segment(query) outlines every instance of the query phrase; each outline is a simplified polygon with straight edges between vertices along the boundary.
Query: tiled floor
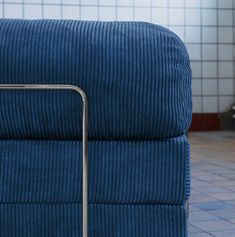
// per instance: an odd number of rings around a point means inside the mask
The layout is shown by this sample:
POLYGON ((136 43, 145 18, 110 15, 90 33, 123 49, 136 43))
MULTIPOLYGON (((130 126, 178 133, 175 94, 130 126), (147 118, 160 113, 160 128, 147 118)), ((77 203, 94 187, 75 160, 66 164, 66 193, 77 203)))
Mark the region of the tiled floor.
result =
POLYGON ((189 234, 189 237, 235 237, 235 132, 209 132, 205 133, 190 133, 191 147, 191 156, 192 168, 191 172, 192 176, 192 190, 190 200, 189 234))

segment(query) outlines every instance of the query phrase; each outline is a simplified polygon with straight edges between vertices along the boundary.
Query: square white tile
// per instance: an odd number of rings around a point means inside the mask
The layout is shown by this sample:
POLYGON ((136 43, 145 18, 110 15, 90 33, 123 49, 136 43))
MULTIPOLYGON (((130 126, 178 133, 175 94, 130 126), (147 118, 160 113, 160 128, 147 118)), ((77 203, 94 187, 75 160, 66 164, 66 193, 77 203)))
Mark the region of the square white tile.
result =
POLYGON ((5 4, 4 7, 4 17, 7 18, 22 18, 23 16, 23 5, 17 4, 5 4))
POLYGON ((98 20, 98 9, 97 7, 85 6, 81 6, 81 20, 87 20, 94 21, 98 20))
POLYGON ((46 19, 61 19, 61 8, 60 6, 48 5, 44 5, 43 8, 43 18, 46 19))
POLYGON ((152 0, 152 6, 155 7, 167 7, 168 5, 168 1, 164 0, 152 0))
POLYGON ((219 60, 233 60, 233 47, 232 43, 231 45, 223 44, 225 45, 221 44, 218 46, 219 50, 219 60))
POLYGON ((202 80, 200 79, 193 79, 192 82, 192 95, 195 96, 195 95, 198 96, 202 95, 202 80))
POLYGON ((151 20, 151 9, 149 8, 135 8, 135 12, 134 16, 135 15, 134 19, 135 21, 139 21, 150 22, 151 20))
POLYGON ((80 4, 80 0, 62 0, 62 4, 68 4, 75 5, 79 5, 80 4))
POLYGON ((203 70, 202 68, 203 73, 203 77, 206 78, 217 78, 217 63, 215 62, 204 62, 202 63, 203 67, 203 70))
POLYGON ((62 15, 63 19, 72 19, 79 20, 80 18, 80 11, 78 6, 63 6, 62 9, 62 15))
POLYGON ((193 60, 200 60, 201 58, 201 48, 200 44, 186 44, 187 49, 189 54, 190 59, 193 60))
POLYGON ((205 60, 217 60, 217 45, 213 44, 204 44, 202 47, 202 59, 205 60))
POLYGON ((188 0, 185 2, 185 6, 187 7, 191 7, 200 8, 201 6, 201 0, 188 0))
POLYGON ((59 0, 44 0, 44 2, 42 3, 49 4, 59 4, 61 3, 57 1, 59 0))
POLYGON ((172 25, 184 25, 184 10, 182 9, 169 9, 169 24, 172 25))
POLYGON ((201 78, 202 74, 201 67, 201 62, 199 62, 191 61, 192 76, 194 78, 201 78))
POLYGON ((219 25, 222 26, 232 26, 233 24, 233 11, 231 10, 220 10, 218 11, 219 19, 219 25))
POLYGON ((117 20, 120 21, 133 21, 134 17, 134 8, 126 7, 117 7, 117 20))
POLYGON ((217 113, 218 111, 218 100, 217 96, 204 96, 203 99, 203 112, 206 113, 217 113))
POLYGON ((99 0, 99 5, 104 6, 102 5, 107 6, 107 5, 110 6, 115 6, 116 2, 116 0, 99 0))
POLYGON ((151 5, 151 0, 134 0, 134 5, 137 6, 150 7, 151 5))
POLYGON ((220 96, 219 99, 219 112, 225 112, 230 110, 232 105, 234 101, 233 100, 233 96, 220 96))
POLYGON ((217 6, 217 0, 202 0, 202 7, 205 8, 216 8, 217 6))
POLYGON ((185 30, 185 38, 186 42, 193 43, 200 43, 201 41, 201 28, 196 26, 194 27, 190 27, 192 26, 188 27, 186 25, 185 30))
POLYGON ((202 97, 198 96, 194 96, 192 97, 193 109, 193 113, 201 113, 202 111, 202 97))
POLYGON ((201 10, 199 9, 186 9, 185 13, 186 21, 186 25, 199 25, 197 26, 201 25, 201 10))
POLYGON ((80 4, 85 6, 88 5, 98 5, 98 0, 80 0, 80 4))
POLYGON ((116 10, 115 7, 99 7, 99 20, 104 21, 115 21, 116 19, 116 12, 115 14, 116 10))
POLYGON ((153 23, 161 25, 167 25, 168 23, 168 12, 167 8, 163 8, 161 9, 157 8, 153 8, 152 11, 152 19, 153 23))
POLYGON ((233 78, 233 63, 232 61, 230 62, 219 62, 219 77, 222 78, 233 78))
POLYGON ((202 41, 205 43, 216 43, 217 41, 217 27, 202 27, 202 41))
POLYGON ((27 19, 41 19, 42 17, 42 5, 29 5, 25 4, 24 7, 24 18, 27 19))
POLYGON ((231 95, 232 97, 233 93, 233 79, 220 79, 219 82, 219 94, 222 95, 231 95))
POLYGON ((219 33, 218 31, 219 39, 219 43, 233 43, 233 28, 231 27, 219 27, 218 29, 219 33))
MULTIPOLYGON (((33 4, 37 3, 41 4, 42 2, 42 0, 24 0, 24 2, 25 4, 30 3, 30 4, 35 3, 33 4)), ((21 1, 22 3, 22 0, 21 1)))
POLYGON ((183 9, 184 5, 184 0, 169 0, 169 6, 172 7, 182 7, 183 9))
POLYGON ((1 2, 0 4, 0 18, 4 17, 3 16, 3 6, 2 8, 3 4, 1 2))
POLYGON ((19 4, 23 2, 23 0, 5 0, 4 3, 19 3, 19 4))
POLYGON ((218 90, 217 86, 218 82, 216 78, 214 79, 203 79, 203 95, 212 95, 216 96, 218 94, 218 90))
POLYGON ((216 26, 217 24, 217 11, 213 9, 203 9, 202 12, 202 24, 205 25, 212 26, 216 26))
POLYGON ((233 6, 233 0, 218 0, 218 7, 221 8, 232 8, 233 6))
MULTIPOLYGON (((116 2, 117 6, 134 6, 134 0, 117 0, 116 2)), ((87 0, 83 0, 85 1, 87 0)))

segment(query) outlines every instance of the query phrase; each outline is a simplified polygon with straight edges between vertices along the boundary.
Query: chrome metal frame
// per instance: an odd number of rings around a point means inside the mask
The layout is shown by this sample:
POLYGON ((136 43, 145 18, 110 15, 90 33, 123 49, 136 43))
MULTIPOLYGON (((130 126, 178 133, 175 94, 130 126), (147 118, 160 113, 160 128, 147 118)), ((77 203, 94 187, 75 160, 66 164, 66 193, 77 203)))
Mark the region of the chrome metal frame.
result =
POLYGON ((73 85, 55 84, 0 84, 0 90, 69 90, 74 91, 80 94, 81 97, 83 102, 83 118, 82 125, 83 123, 82 146, 83 151, 82 154, 82 165, 83 169, 82 180, 83 185, 82 188, 82 215, 83 237, 88 237, 88 171, 88 117, 88 104, 87 97, 85 93, 82 89, 78 87, 73 85))

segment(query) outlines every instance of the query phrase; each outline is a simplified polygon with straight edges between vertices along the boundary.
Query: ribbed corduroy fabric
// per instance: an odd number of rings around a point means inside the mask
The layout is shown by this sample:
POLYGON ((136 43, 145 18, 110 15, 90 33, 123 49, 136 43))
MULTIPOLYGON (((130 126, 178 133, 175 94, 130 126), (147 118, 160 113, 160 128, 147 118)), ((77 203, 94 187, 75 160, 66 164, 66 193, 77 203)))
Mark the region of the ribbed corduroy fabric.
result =
MULTIPOLYGON (((89 155, 90 165, 89 169, 90 177, 89 201, 92 203, 124 203, 141 204, 145 203, 176 204, 182 204, 189 194, 188 175, 189 164, 188 143, 187 139, 183 136, 178 138, 161 141, 94 141, 89 142, 89 155)), ((69 141, 65 142, 61 141, 8 141, 0 141, 0 202, 18 202, 22 203, 27 202, 53 203, 60 202, 81 202, 81 142, 69 141)))
MULTIPOLYGON (((185 203, 189 196, 190 184, 189 153, 189 143, 185 135, 191 120, 191 74, 188 55, 184 45, 175 34, 161 27, 146 23, 134 22, 98 22, 39 20, 0 20, 0 83, 59 84, 72 84, 81 87, 88 96, 89 106, 89 219, 89 237, 187 237, 187 221, 185 203)), ((0 237, 82 237, 81 218, 81 182, 82 178, 81 165, 81 100, 77 93, 66 91, 0 91, 0 237)))
MULTIPOLYGON (((186 237, 186 219, 184 207, 180 206, 160 205, 114 205, 90 204, 89 208, 90 212, 90 237, 186 237)), ((1 237, 74 237, 82 237, 81 230, 81 206, 78 204, 71 204, 67 203, 61 204, 30 204, 16 203, 14 204, 0 204, 0 215, 1 237)))
MULTIPOLYGON (((89 104, 89 135, 91 139, 153 139, 178 136, 184 134, 188 129, 191 119, 191 73, 188 55, 184 45, 176 35, 168 30, 152 24, 136 22, 94 22, 43 20, 10 20, 2 19, 0 23, 0 83, 34 83, 71 84, 79 86, 87 93, 89 104)), ((0 137, 5 138, 66 139, 76 139, 81 137, 81 107, 79 95, 74 94, 74 92, 23 92, 16 91, 12 92, 0 92, 0 137)))

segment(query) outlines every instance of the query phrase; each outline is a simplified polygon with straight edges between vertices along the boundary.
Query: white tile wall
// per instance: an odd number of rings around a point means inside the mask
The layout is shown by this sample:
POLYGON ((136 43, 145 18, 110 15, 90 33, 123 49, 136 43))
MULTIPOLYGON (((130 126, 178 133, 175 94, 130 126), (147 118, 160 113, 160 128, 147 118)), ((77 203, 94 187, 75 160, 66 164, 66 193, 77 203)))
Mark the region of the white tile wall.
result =
POLYGON ((203 9, 202 12, 202 23, 203 25, 216 26, 217 24, 217 10, 213 9, 203 9))
POLYGON ((185 3, 185 7, 189 8, 193 7, 194 8, 200 8, 201 6, 201 1, 199 0, 189 0, 191 1, 186 1, 185 3))
POLYGON ((152 6, 155 7, 167 7, 169 4, 167 0, 152 0, 152 6))
POLYGON ((81 20, 92 20, 90 21, 94 20, 93 21, 97 20, 98 16, 98 8, 94 6, 81 6, 81 20))
POLYGON ((216 8, 217 6, 217 0, 202 0, 202 7, 205 8, 216 8))
POLYGON ((218 4, 219 8, 233 8, 233 0, 218 0, 218 4))
POLYGON ((168 23, 168 9, 166 8, 153 8, 152 11, 152 19, 153 23, 159 24, 162 25, 167 25, 168 23))
POLYGON ((208 96, 212 95, 216 96, 218 91, 217 80, 213 79, 204 79, 203 82, 203 94, 208 95, 208 96))
POLYGON ((220 95, 232 95, 233 93, 233 79, 222 79, 220 80, 219 81, 219 91, 220 95))
POLYGON ((196 79, 192 81, 192 92, 194 96, 201 96, 202 94, 202 80, 196 79))
POLYGON ((146 7, 150 7, 151 5, 151 0, 134 0, 134 5, 137 6, 146 7))
POLYGON ((17 4, 5 4, 3 10, 4 8, 4 17, 7 18, 23 18, 23 5, 17 4))
POLYGON ((114 7, 110 7, 104 6, 105 7, 100 7, 99 10, 99 20, 104 21, 115 21, 116 17, 115 12, 116 11, 114 7))
POLYGON ((200 44, 187 44, 186 46, 188 50, 189 55, 192 61, 193 60, 201 60, 201 48, 200 44))
POLYGON ((218 105, 218 97, 216 96, 204 96, 203 98, 202 96, 203 104, 203 112, 212 113, 218 113, 219 110, 218 105))
POLYGON ((135 8, 135 13, 134 13, 135 15, 134 20, 139 21, 143 21, 150 22, 151 20, 151 9, 149 8, 135 8))
POLYGON ((225 78, 223 77, 229 78, 233 78, 233 62, 219 62, 219 78, 225 78))
POLYGON ((176 0, 178 1, 174 0, 169 0, 169 6, 172 7, 180 7, 184 8, 184 0, 176 0))
POLYGON ((233 61, 233 56, 234 54, 233 49, 233 45, 221 44, 218 46, 219 52, 219 60, 228 60, 233 61))
POLYGON ((201 28, 198 26, 186 26, 185 29, 185 40, 186 42, 195 43, 200 43, 201 41, 201 28))
POLYGON ((186 21, 186 25, 195 25, 199 26, 201 23, 201 11, 198 7, 198 9, 189 9, 186 11, 185 12, 186 21))
POLYGON ((217 63, 215 62, 203 62, 202 65, 203 78, 217 78, 217 63))
POLYGON ((205 60, 214 60, 217 56, 217 45, 213 44, 206 44, 202 45, 202 59, 205 60))
POLYGON ((172 25, 184 25, 184 18, 185 20, 184 13, 184 9, 179 9, 177 8, 173 9, 175 8, 170 8, 169 11, 169 24, 172 25))
POLYGON ((193 110, 195 113, 222 112, 228 109, 231 104, 235 101, 235 66, 234 62, 235 56, 235 0, 4 0, 0 1, 0 18, 16 18, 35 19, 45 18, 68 19, 94 20, 111 21, 119 20, 122 21, 147 21, 165 26, 176 33, 186 44, 190 56, 193 79, 192 85, 193 93, 193 110))
POLYGON ((201 62, 199 62, 191 61, 191 65, 192 73, 193 78, 200 78, 201 80, 202 72, 202 66, 201 62))
POLYGON ((99 0, 99 3, 102 7, 103 5, 107 6, 107 5, 111 6, 115 6, 116 0, 99 0))
POLYGON ((202 27, 202 43, 216 43, 217 41, 217 29, 218 31, 217 27, 202 27))
POLYGON ((64 6, 62 9, 62 18, 65 19, 76 19, 80 18, 80 14, 79 16, 80 10, 78 9, 81 9, 77 6, 64 6))
POLYGON ((58 6, 49 5, 45 5, 43 6, 43 10, 44 14, 43 15, 45 19, 57 19, 61 17, 61 8, 58 6))
POLYGON ((0 18, 4 17, 3 16, 3 7, 1 3, 0 5, 0 18))
POLYGON ((39 5, 27 5, 27 3, 24 7, 24 18, 27 19, 40 19, 42 18, 43 6, 39 5))
POLYGON ((232 26, 233 24, 233 10, 219 10, 218 13, 219 19, 218 24, 219 22, 219 26, 232 26))
POLYGON ((232 44, 234 39, 233 40, 233 35, 234 29, 231 27, 219 27, 218 29, 219 39, 218 37, 219 43, 228 43, 232 44))
POLYGON ((134 8, 126 7, 117 7, 117 20, 120 21, 133 21, 134 19, 134 8))
POLYGON ((193 109, 194 113, 201 113, 203 112, 202 107, 202 98, 204 97, 198 96, 193 96, 192 100, 193 104, 193 109))

